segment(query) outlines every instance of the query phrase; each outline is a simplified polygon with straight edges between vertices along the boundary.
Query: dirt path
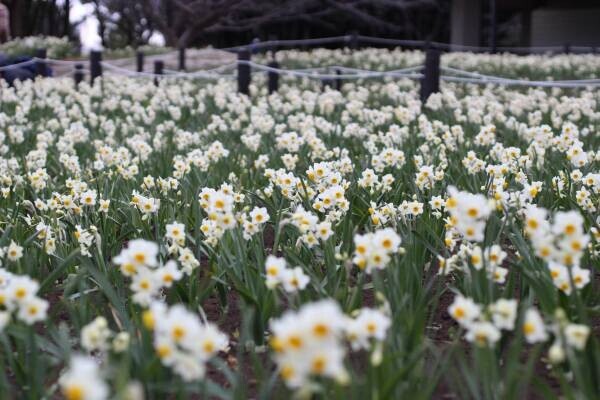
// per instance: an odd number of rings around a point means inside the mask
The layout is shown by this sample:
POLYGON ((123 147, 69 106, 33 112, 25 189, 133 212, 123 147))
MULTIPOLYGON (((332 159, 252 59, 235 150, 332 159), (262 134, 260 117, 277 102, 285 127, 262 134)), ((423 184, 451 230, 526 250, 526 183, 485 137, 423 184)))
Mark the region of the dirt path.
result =
MULTIPOLYGON (((190 49, 186 50, 186 71, 194 71, 210 69, 233 63, 236 59, 235 54, 219 50, 208 48, 202 49, 190 49)), ((162 54, 145 56, 144 67, 145 72, 154 72, 154 62, 160 60, 164 61, 164 66, 165 72, 174 71, 178 70, 179 58, 178 50, 162 54)), ((105 59, 104 61, 116 67, 135 72, 137 67, 136 57, 114 59, 105 59)), ((60 63, 49 63, 53 71, 53 75, 58 77, 70 75, 74 70, 74 64, 60 63)), ((89 70, 89 61, 85 59, 80 61, 85 71, 89 70)), ((103 73, 110 74, 118 73, 108 68, 103 68, 103 73)))

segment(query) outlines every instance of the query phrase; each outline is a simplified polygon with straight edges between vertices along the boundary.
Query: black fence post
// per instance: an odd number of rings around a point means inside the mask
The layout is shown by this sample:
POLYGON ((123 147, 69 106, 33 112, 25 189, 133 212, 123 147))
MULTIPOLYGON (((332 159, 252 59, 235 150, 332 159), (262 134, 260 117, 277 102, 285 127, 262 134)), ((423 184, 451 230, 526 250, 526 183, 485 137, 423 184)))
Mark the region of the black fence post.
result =
MULTIPOLYGON (((163 75, 164 67, 164 62, 160 60, 156 60, 154 63, 154 74, 157 75, 163 75)), ((159 82, 159 77, 157 76, 155 76, 154 81, 155 86, 158 86, 159 82)))
POLYGON ((137 72, 143 72, 144 68, 144 54, 142 51, 138 51, 136 54, 136 62, 137 72))
POLYGON ((76 88, 78 87, 81 82, 82 82, 84 77, 83 70, 83 64, 79 63, 75 65, 74 79, 76 88))
MULTIPOLYGON (((342 83, 342 82, 341 78, 335 78, 335 88, 337 91, 341 91, 342 83)), ((336 75, 340 75, 341 73, 340 69, 335 69, 335 73, 336 75)))
POLYGON ((571 51, 571 47, 570 43, 565 43, 564 46, 564 54, 569 54, 571 51))
POLYGON ((249 49, 244 49, 238 52, 238 92, 244 94, 249 95, 249 89, 251 78, 251 69, 249 64, 251 57, 249 49))
MULTIPOLYGON (((271 44, 268 49, 272 52, 273 58, 278 49, 278 45, 276 44, 271 44)), ((278 40, 278 36, 273 34, 271 35, 269 35, 268 40, 270 42, 275 42, 278 40)))
POLYGON ((358 32, 356 31, 352 31, 349 35, 349 48, 354 50, 358 48, 358 32))
POLYGON ((432 48, 426 50, 425 66, 423 72, 424 76, 421 80, 421 100, 424 104, 433 92, 434 93, 439 92, 440 68, 440 51, 432 48))
POLYGON ((251 45, 251 52, 252 54, 256 54, 259 52, 260 48, 260 39, 257 37, 256 37, 252 40, 251 45))
POLYGON ((95 79, 102 76, 102 68, 101 64, 102 58, 102 51, 90 51, 90 81, 93 86, 93 84, 95 79))
MULTIPOLYGON (((269 71, 268 74, 268 90, 269 94, 271 94, 275 92, 277 92, 278 88, 279 74, 277 71, 269 71)), ((269 62, 268 66, 272 68, 279 68, 279 63, 278 65, 277 61, 273 60, 274 61, 269 62)))
POLYGON ((178 67, 179 71, 185 71, 186 69, 186 51, 185 47, 181 47, 180 49, 179 47, 179 60, 178 67))
POLYGON ((358 31, 352 31, 350 34, 350 48, 354 50, 358 49, 358 31))
POLYGON ((45 77, 47 74, 46 66, 46 62, 41 60, 43 60, 47 58, 47 50, 42 48, 43 49, 37 49, 35 53, 35 57, 39 60, 36 61, 36 76, 40 76, 45 77))

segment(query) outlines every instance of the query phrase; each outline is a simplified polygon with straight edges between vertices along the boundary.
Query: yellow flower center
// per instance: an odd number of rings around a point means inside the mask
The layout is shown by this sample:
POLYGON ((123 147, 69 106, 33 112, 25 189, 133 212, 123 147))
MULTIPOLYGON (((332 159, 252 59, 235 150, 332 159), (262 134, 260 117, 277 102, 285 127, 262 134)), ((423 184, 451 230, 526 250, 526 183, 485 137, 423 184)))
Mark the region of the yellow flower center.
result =
POLYGON ((318 356, 313 359, 311 369, 314 374, 321 374, 324 372, 326 365, 326 361, 325 357, 321 356, 318 356))
POLYGON ((546 246, 542 248, 541 247, 540 253, 543 258, 548 257, 550 254, 550 248, 546 246))
POLYGON ((172 331, 172 335, 175 341, 178 341, 182 339, 185 335, 185 330, 183 327, 179 326, 175 326, 172 331))
POLYGON ((276 276, 278 271, 278 268, 273 266, 267 268, 267 274, 271 276, 276 276))
POLYGON ((159 357, 160 358, 164 358, 168 357, 171 353, 171 348, 167 345, 159 345, 156 349, 157 354, 159 357))
POLYGON ((369 334, 374 334, 376 331, 376 324, 373 322, 369 322, 366 327, 369 334))
POLYGON ((566 254, 564 257, 564 264, 568 266, 572 265, 574 260, 573 261, 573 256, 570 254, 566 254))
POLYGON ((66 400, 83 400, 84 398, 84 390, 82 386, 83 385, 76 384, 72 384, 67 387, 63 390, 63 394, 64 394, 66 400))
POLYGON ((472 218, 476 218, 478 215, 478 209, 473 207, 468 209, 467 214, 472 218))
POLYGON ((480 345, 485 345, 487 342, 487 337, 485 334, 481 333, 477 333, 475 336, 475 338, 476 342, 480 345))
POLYGON ((210 340, 206 340, 203 345, 203 348, 206 353, 211 353, 214 351, 215 347, 214 343, 210 340))
POLYGON ((356 264, 357 264, 357 265, 361 270, 365 268, 366 266, 366 261, 365 259, 362 259, 358 260, 356 264))
POLYGON ((131 274, 135 274, 137 270, 135 266, 136 265, 134 265, 130 263, 127 263, 123 265, 122 268, 126 273, 131 274))
POLYGON ((323 338, 321 337, 323 337, 327 336, 329 332, 329 328, 326 324, 320 323, 318 323, 314 326, 313 331, 315 335, 315 336, 323 338))
POLYGON ((298 349, 301 347, 302 347, 303 342, 301 338, 299 336, 293 335, 288 338, 288 342, 290 346, 296 349, 298 349))
POLYGON ((523 331, 525 335, 530 335, 535 332, 535 327, 533 323, 528 322, 526 323, 525 323, 523 327, 523 331))
POLYGON ((576 229, 574 225, 572 224, 567 224, 564 229, 564 231, 567 235, 571 235, 575 233, 576 229))
POLYGON ((155 322, 154 316, 150 310, 147 310, 143 312, 142 317, 142 321, 144 325, 147 329, 151 330, 154 328, 155 322))
POLYGON ((295 372, 292 366, 286 365, 281 368, 280 373, 281 377, 285 380, 289 380, 290 379, 294 376, 295 372))
POLYGON ((465 316, 465 312, 463 308, 461 307, 456 307, 453 314, 456 319, 461 319, 465 316))
POLYGON ((446 207, 449 208, 455 208, 457 205, 457 200, 453 197, 451 197, 446 200, 446 207))
POLYGON ((269 342, 272 349, 276 352, 280 352, 284 350, 284 346, 282 342, 279 338, 275 337, 272 337, 269 342))
POLYGON ((538 193, 538 189, 536 187, 532 187, 530 190, 530 194, 532 197, 536 197, 538 193))

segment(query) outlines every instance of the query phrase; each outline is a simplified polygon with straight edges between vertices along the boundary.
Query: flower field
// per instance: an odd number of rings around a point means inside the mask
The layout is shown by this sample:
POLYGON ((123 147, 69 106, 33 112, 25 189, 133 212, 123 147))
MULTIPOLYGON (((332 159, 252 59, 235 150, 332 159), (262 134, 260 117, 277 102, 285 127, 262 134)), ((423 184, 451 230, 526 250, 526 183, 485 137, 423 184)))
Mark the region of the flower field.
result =
MULTIPOLYGON (((600 398, 600 279, 600 90, 515 88, 447 83, 422 105, 417 81, 393 78, 346 81, 339 92, 314 80, 284 78, 278 92, 268 96, 265 77, 254 73, 250 96, 239 95, 234 81, 163 80, 157 88, 151 80, 105 76, 93 86, 63 78, 39 79, 0 89, 0 399, 276 399, 285 397, 331 399, 479 399, 552 398, 593 399, 600 398)), ((597 78, 600 56, 516 56, 445 54, 441 64, 477 71, 538 79, 597 78)), ((281 52, 282 65, 309 66, 337 63, 381 70, 422 64, 422 53, 366 49, 352 53, 326 50, 281 52)))

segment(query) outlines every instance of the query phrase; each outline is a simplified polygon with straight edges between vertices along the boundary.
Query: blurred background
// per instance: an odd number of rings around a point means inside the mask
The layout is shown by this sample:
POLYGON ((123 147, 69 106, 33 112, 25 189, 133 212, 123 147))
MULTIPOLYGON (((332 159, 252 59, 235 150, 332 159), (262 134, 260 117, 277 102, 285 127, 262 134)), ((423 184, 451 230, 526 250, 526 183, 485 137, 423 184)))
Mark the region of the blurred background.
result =
POLYGON ((136 47, 148 44, 176 47, 225 47, 249 43, 254 39, 297 39, 344 35, 351 32, 372 36, 436 41, 467 45, 492 46, 600 45, 600 0, 248 0, 1 0, 9 12, 10 36, 14 38, 40 35, 66 37, 80 45, 82 49, 136 47))

